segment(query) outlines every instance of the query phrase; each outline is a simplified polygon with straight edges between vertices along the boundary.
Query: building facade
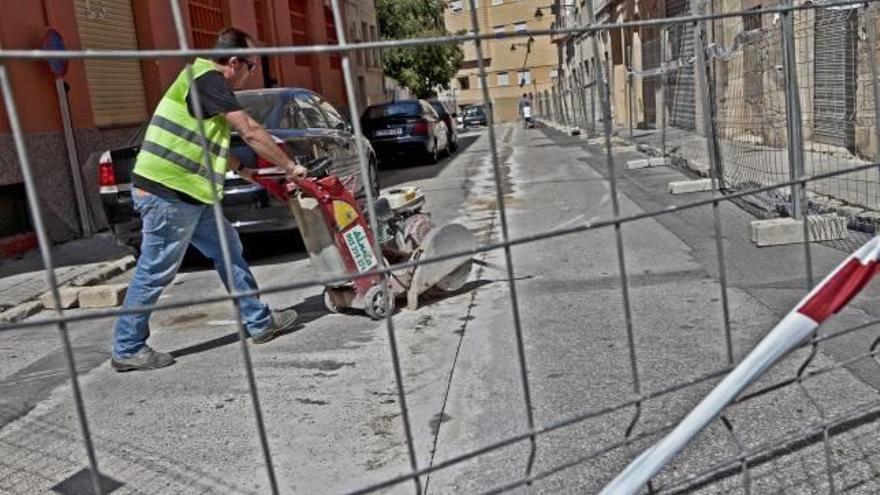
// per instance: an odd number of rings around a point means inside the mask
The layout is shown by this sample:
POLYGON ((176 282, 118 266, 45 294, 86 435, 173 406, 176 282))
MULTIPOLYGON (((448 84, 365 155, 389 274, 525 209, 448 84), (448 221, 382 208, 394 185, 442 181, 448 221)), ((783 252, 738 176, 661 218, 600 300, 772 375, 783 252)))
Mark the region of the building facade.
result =
MULTIPOLYGON (((780 6, 779 0, 593 0, 599 23, 613 23, 690 15, 699 11, 718 14, 744 13, 704 22, 706 46, 714 47, 709 52, 707 78, 711 88, 710 110, 719 139, 777 148, 786 146, 785 84, 782 49, 782 23, 779 15, 752 14, 748 11, 780 6)), ((793 13, 794 66, 798 81, 804 150, 870 160, 878 155, 872 60, 880 60, 880 54, 867 37, 872 23, 875 32, 880 29, 880 16, 876 7, 820 8, 793 13)), ((680 23, 663 28, 649 27, 605 30, 599 38, 601 56, 608 72, 613 122, 616 128, 656 128, 664 115, 668 126, 701 134, 705 133, 703 104, 699 96, 695 57, 695 23, 680 23), (658 75, 656 70, 664 63, 668 68, 658 75)), ((562 81, 554 90, 563 95, 559 106, 577 106, 565 88, 577 88, 580 82, 588 95, 591 90, 595 73, 590 37, 567 36, 560 54, 562 81)), ((556 12, 559 25, 587 24, 583 0, 566 0, 572 6, 556 12)))
MULTIPOLYGON (((103 216, 97 199, 96 152, 125 145, 135 130, 148 118, 165 91, 183 67, 184 60, 167 58, 155 60, 95 59, 71 61, 64 77, 80 167, 93 224, 100 229, 103 216)), ((11 49, 34 49, 42 46, 44 34, 49 26, 60 33, 67 49, 125 50, 138 49, 172 49, 180 47, 168 2, 148 0, 0 0, 0 47, 11 49)), ((6 60, 13 91, 39 193, 40 205, 52 241, 59 242, 81 235, 80 223, 54 80, 45 61, 6 60)), ((330 44, 336 42, 335 26, 329 5, 320 0, 180 0, 189 45, 198 48, 212 47, 217 32, 228 25, 243 29, 267 46, 330 44)), ((340 108, 348 107, 339 55, 265 57, 248 83, 249 88, 280 86, 306 87, 320 93, 340 108)), ((0 104, 0 238, 32 229, 6 109, 0 104)), ((360 53, 351 60, 359 107, 384 99, 382 70, 378 53, 360 53)), ((374 1, 370 0, 345 0, 343 18, 352 42, 378 39, 374 1)))
MULTIPOLYGON (((490 40, 481 42, 487 78, 487 83, 495 122, 513 121, 518 115, 518 103, 524 93, 534 96, 550 87, 557 68, 557 49, 548 36, 536 36, 530 42, 528 34, 518 37, 490 40)), ((548 0, 479 0, 476 7, 480 34, 493 33, 514 33, 523 31, 548 28, 553 21, 548 0)), ((442 98, 460 107, 483 103, 483 98, 475 42, 465 42, 463 46, 464 56, 462 67, 450 83, 450 90, 441 94, 442 98)), ((456 34, 473 33, 469 0, 450 1, 445 14, 446 30, 456 34)))

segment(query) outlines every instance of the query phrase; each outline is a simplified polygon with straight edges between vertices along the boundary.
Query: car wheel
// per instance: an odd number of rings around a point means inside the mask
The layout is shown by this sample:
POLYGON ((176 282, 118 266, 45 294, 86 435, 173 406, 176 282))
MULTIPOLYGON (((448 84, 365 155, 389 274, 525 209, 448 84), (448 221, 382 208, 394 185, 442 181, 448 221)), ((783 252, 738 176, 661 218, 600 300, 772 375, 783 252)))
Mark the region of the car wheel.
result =
POLYGON ((130 245, 126 246, 128 247, 130 253, 136 260, 140 257, 141 253, 141 250, 139 245, 130 245))
POLYGON ((369 162, 369 170, 372 193, 374 198, 378 197, 380 190, 380 186, 378 178, 378 170, 377 161, 375 156, 371 156, 369 162))
POLYGON ((439 153, 438 146, 436 141, 435 139, 434 144, 432 151, 429 152, 428 157, 428 163, 433 165, 434 164, 438 163, 439 159, 439 153))

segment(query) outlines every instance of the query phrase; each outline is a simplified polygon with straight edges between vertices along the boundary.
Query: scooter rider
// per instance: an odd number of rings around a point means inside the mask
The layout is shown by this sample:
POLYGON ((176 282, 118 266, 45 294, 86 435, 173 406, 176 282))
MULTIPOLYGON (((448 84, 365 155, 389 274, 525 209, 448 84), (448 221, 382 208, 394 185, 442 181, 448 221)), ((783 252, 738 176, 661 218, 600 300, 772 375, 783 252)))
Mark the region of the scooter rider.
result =
POLYGON ((533 127, 534 125, 532 115, 531 106, 531 102, 527 94, 524 93, 519 103, 519 115, 523 118, 525 127, 533 127))

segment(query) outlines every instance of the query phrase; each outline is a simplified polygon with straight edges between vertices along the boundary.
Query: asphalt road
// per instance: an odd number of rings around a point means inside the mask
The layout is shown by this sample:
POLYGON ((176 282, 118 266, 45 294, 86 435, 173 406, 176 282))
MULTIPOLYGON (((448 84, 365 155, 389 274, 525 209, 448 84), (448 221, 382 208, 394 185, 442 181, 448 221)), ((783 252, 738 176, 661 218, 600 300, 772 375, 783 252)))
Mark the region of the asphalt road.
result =
MULTIPOLYGON (((393 319, 418 467, 431 466, 527 431, 529 402, 536 428, 545 428, 590 412, 587 418, 537 437, 531 491, 538 493, 594 493, 657 436, 651 433, 684 415, 716 380, 708 380, 642 402, 628 442, 625 434, 637 411, 633 406, 612 408, 633 396, 635 387, 613 227, 511 247, 514 279, 508 279, 504 249, 485 253, 464 290, 431 299, 416 312, 401 310, 393 319), (514 316, 520 320, 529 395, 525 396, 514 316)), ((112 321, 75 322, 70 328, 100 466, 116 493, 268 493, 268 485, 229 304, 210 304, 154 314, 151 344, 179 356, 176 366, 150 373, 115 374, 106 362, 112 321)), ((354 490, 408 472, 410 464, 390 354, 388 326, 357 315, 335 315, 325 312, 317 286, 264 296, 275 307, 296 307, 304 326, 264 346, 250 347, 276 474, 282 493, 338 493, 354 490)), ((711 207, 703 207, 624 224, 621 229, 628 282, 638 387, 642 393, 662 390, 722 369, 728 365, 711 207)), ((0 332, 0 346, 20 348, 23 358, 0 368, 0 492, 31 493, 55 490, 76 493, 87 465, 54 328, 48 328, 0 332)), ((862 358, 844 369, 835 365, 865 354, 879 332, 874 327, 823 343, 806 370, 831 369, 798 385, 785 386, 727 410, 733 435, 717 421, 654 481, 674 492, 681 478, 768 440, 800 437, 787 432, 877 399, 878 363, 862 358)), ((515 238, 613 217, 605 156, 576 140, 541 129, 497 126, 499 161, 508 235, 515 238)), ((735 206, 721 205, 733 355, 739 360, 806 292, 802 247, 754 248, 747 238, 750 217, 735 206)), ((388 168, 379 174, 383 189, 404 184, 420 184, 437 223, 457 221, 472 229, 482 242, 498 242, 504 237, 486 131, 464 133, 462 151, 434 166, 388 168)), ((522 493, 531 446, 527 439, 420 477, 428 493, 481 493, 506 487, 522 493)), ((753 492, 820 493, 828 492, 823 443, 808 439, 767 453, 752 463, 749 472, 753 492)), ((844 424, 830 440, 837 489, 870 494, 879 489, 875 424, 864 418, 844 424)), ((266 236, 246 241, 256 277, 264 288, 314 277, 305 255, 291 236, 266 236)), ((618 166, 622 215, 661 210, 707 196, 673 197, 665 193, 666 182, 685 178, 674 168, 623 171, 624 153, 618 166)), ((189 264, 162 300, 181 300, 223 292, 215 273, 197 262, 189 264)), ((827 326, 831 332, 877 318, 877 290, 870 288, 827 326)), ((686 489, 693 492, 740 493, 743 477, 738 469, 728 469, 686 489)), ((756 388, 791 378, 810 353, 807 348, 793 354, 764 377, 756 388)), ((815 273, 825 273, 846 255, 828 246, 813 246, 815 273)), ((413 493, 409 480, 383 489, 380 493, 413 493)))

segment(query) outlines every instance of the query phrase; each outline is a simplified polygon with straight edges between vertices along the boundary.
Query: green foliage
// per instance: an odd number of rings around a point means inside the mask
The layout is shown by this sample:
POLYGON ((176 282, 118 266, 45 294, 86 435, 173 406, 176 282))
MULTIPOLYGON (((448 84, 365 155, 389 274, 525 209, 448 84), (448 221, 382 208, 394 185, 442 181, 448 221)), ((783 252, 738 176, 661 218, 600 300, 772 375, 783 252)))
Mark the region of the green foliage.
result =
MULTIPOLYGON (((458 44, 447 43, 441 44, 384 49, 382 56, 385 74, 411 90, 418 98, 434 97, 437 87, 447 89, 449 82, 459 69, 463 59, 463 52, 458 44)), ((443 15, 447 3, 443 0, 376 0, 380 36, 382 40, 399 40, 403 39, 444 36, 449 34, 445 29, 443 15)))

